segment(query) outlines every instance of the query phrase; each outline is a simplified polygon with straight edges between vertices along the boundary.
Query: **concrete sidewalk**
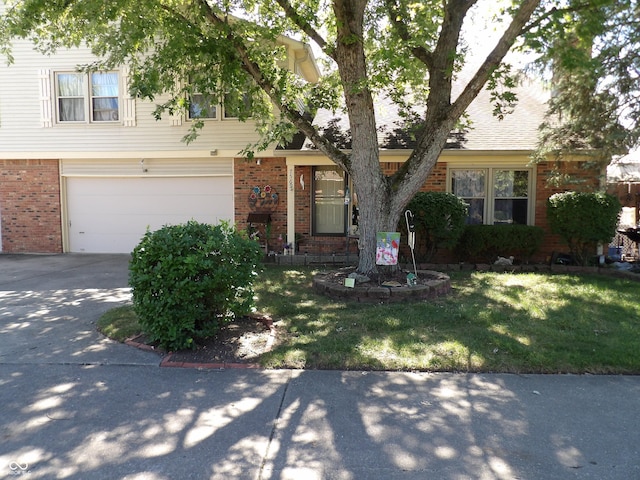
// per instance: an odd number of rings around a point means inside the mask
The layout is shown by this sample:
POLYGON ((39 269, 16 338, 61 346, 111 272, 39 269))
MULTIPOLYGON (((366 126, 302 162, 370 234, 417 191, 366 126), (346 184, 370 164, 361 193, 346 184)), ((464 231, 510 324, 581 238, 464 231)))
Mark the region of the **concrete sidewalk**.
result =
POLYGON ((67 479, 346 479, 640 479, 640 376, 483 375, 320 371, 196 370, 158 368, 160 356, 108 341, 95 332, 95 322, 104 311, 127 301, 127 256, 113 255, 0 256, 0 478, 67 479))

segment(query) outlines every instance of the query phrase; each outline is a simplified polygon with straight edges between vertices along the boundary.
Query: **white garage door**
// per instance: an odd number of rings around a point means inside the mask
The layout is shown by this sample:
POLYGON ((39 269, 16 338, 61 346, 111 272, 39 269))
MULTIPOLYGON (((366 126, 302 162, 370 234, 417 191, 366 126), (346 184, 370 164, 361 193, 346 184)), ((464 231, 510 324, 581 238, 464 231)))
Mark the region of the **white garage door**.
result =
POLYGON ((66 179, 69 246, 70 252, 115 253, 130 253, 138 243, 148 228, 154 230, 166 225, 183 223, 192 219, 202 222, 215 224, 222 220, 233 221, 233 177, 105 178, 70 177, 66 179))

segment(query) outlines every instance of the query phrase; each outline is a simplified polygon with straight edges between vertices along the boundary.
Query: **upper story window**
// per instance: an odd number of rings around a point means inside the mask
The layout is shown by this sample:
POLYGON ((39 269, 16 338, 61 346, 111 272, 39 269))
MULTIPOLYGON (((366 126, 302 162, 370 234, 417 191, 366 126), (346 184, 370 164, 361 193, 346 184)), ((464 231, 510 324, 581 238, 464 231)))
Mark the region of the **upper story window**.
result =
POLYGON ((189 120, 200 119, 217 119, 218 109, 217 101, 210 96, 198 93, 193 93, 189 100, 189 120))
POLYGON ((249 95, 225 94, 224 105, 220 104, 213 96, 199 93, 192 93, 189 98, 189 107, 188 116, 189 120, 206 120, 235 119, 239 118, 241 114, 250 111, 251 105, 249 95))
POLYGON ((223 107, 224 113, 224 118, 227 119, 239 118, 244 113, 246 118, 246 112, 250 112, 251 106, 251 98, 246 94, 241 94, 237 93, 227 93, 225 96, 225 102, 223 107))
POLYGON ((118 72, 66 73, 60 72, 55 74, 56 109, 58 123, 87 123, 120 122, 120 85, 118 72))
POLYGON ((528 169, 515 169, 499 167, 488 167, 490 168, 450 169, 450 191, 464 200, 469 206, 467 224, 521 224, 526 225, 531 223, 532 209, 531 201, 533 185, 532 171, 528 169))

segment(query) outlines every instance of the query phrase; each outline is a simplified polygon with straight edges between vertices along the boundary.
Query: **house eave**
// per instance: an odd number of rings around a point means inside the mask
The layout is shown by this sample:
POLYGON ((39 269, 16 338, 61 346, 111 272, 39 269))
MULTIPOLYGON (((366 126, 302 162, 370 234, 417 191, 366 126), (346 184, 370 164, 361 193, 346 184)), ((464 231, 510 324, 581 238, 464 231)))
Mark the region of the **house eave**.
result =
POLYGON ((108 151, 12 151, 0 152, 0 160, 31 160, 35 159, 42 160, 81 159, 91 160, 92 159, 116 159, 147 158, 198 158, 209 157, 213 158, 236 157, 240 156, 237 150, 225 150, 213 148, 209 150, 154 150, 108 151))
MULTIPOLYGON (((445 149, 441 154, 442 157, 451 156, 522 156, 524 155, 528 156, 532 154, 534 150, 478 150, 456 149, 445 149)), ((317 150, 277 150, 277 153, 282 156, 297 156, 322 157, 326 156, 321 151, 317 150)), ((409 149, 380 149, 379 152, 380 157, 408 157, 414 151, 409 149)), ((348 155, 351 151, 349 150, 343 150, 348 155)))

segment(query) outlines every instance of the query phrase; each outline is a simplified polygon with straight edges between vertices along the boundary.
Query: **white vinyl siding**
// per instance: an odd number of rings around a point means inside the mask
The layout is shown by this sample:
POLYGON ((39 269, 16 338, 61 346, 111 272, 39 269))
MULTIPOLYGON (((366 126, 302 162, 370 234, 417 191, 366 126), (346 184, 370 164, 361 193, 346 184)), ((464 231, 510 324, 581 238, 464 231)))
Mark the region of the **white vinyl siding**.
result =
POLYGON ((56 121, 55 72, 76 72, 77 66, 95 61, 88 49, 82 48, 67 50, 61 49, 53 56, 45 56, 34 51, 27 41, 17 40, 14 44, 15 63, 10 66, 0 65, 0 104, 2 117, 0 121, 0 154, 6 158, 58 158, 62 157, 87 158, 104 157, 115 151, 121 156, 124 152, 133 152, 143 158, 142 152, 163 152, 167 155, 194 152, 199 154, 213 150, 236 153, 258 140, 254 121, 240 122, 236 120, 221 122, 207 122, 196 140, 187 145, 181 140, 189 131, 191 122, 183 122, 180 114, 173 117, 168 114, 160 120, 156 120, 153 114, 157 103, 162 103, 168 99, 160 96, 154 102, 135 100, 128 95, 126 87, 128 82, 125 69, 121 69, 120 118, 119 122, 99 122, 94 124, 70 122, 59 129, 56 121))
POLYGON ((134 177, 138 176, 151 177, 216 176, 229 177, 233 176, 233 161, 229 158, 176 158, 172 159, 158 158, 140 159, 68 159, 61 162, 60 170, 62 177, 82 176, 87 177, 134 177))

